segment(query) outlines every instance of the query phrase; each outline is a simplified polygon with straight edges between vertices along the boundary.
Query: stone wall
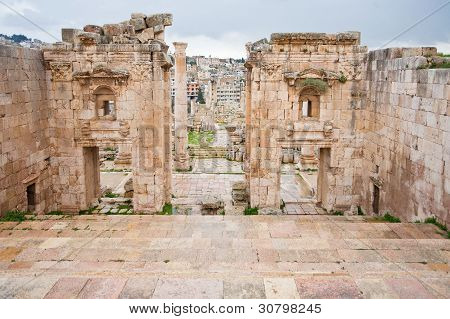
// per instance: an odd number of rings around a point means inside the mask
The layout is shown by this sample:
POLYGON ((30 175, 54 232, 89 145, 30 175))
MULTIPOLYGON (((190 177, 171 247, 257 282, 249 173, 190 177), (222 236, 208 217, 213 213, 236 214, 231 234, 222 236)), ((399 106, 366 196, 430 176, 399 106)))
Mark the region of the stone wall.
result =
POLYGON ((361 157, 362 135, 357 133, 362 124, 360 113, 360 99, 356 92, 362 78, 361 65, 367 49, 359 45, 359 32, 338 34, 302 33, 272 34, 270 42, 265 39, 248 45, 249 57, 246 64, 247 69, 246 104, 246 158, 245 163, 251 206, 274 208, 280 208, 280 168, 282 148, 301 148, 303 157, 313 160, 323 154, 326 165, 322 171, 319 193, 319 200, 322 206, 329 210, 334 209, 347 210, 359 202, 361 182, 361 157), (309 116, 302 114, 302 100, 305 96, 314 101, 315 113, 309 116), (330 151, 321 152, 322 148, 330 151))
POLYGON ((59 209, 68 212, 77 212, 82 209, 86 209, 100 196, 98 180, 90 180, 91 175, 99 173, 90 171, 88 154, 85 148, 97 148, 110 146, 129 145, 132 150, 133 182, 134 186, 134 210, 141 212, 157 212, 166 202, 170 201, 171 143, 170 127, 171 119, 170 110, 169 69, 171 65, 166 54, 168 47, 159 43, 149 44, 111 44, 91 45, 57 44, 44 48, 44 56, 48 69, 52 131, 51 137, 55 150, 55 164, 52 168, 53 172, 53 183, 59 209), (99 111, 102 105, 97 103, 99 92, 114 100, 114 112, 104 117, 99 111))
POLYGON ((421 48, 403 49, 393 48, 371 52, 367 55, 363 105, 364 117, 363 177, 361 205, 368 212, 373 212, 374 186, 379 188, 379 207, 380 213, 388 211, 409 221, 422 220, 427 216, 434 215, 447 224, 450 220, 450 121, 449 117, 450 81, 450 71, 446 69, 420 69, 437 51, 433 48, 421 48))
POLYGON ((0 45, 0 143, 1 147, 0 168, 0 212, 3 213, 7 211, 16 209, 25 211, 29 209, 27 197, 27 187, 29 187, 29 198, 34 197, 34 206, 37 213, 47 212, 53 209, 53 198, 49 166, 53 159, 50 155, 49 124, 49 117, 47 87, 42 51, 20 47, 0 45), (33 183, 35 189, 33 194, 33 183))

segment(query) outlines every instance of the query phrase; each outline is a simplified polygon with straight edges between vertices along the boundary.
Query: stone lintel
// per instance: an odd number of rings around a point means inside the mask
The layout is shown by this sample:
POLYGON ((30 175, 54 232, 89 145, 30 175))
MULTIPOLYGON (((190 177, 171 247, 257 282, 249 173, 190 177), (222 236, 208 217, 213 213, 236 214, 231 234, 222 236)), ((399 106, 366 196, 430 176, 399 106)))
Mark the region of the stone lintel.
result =
POLYGON ((360 33, 355 31, 345 32, 333 34, 319 33, 273 33, 271 36, 271 43, 276 44, 294 43, 301 44, 310 44, 312 45, 319 44, 338 45, 336 44, 359 45, 360 43, 360 33))

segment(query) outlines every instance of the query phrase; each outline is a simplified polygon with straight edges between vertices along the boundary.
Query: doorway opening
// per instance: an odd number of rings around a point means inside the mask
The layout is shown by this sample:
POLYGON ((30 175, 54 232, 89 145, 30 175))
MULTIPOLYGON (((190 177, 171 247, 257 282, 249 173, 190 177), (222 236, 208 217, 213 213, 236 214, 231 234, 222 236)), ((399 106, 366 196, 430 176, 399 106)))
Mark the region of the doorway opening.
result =
POLYGON ((280 195, 285 213, 295 215, 310 215, 325 214, 325 211, 320 207, 319 184, 319 176, 323 169, 320 165, 319 157, 323 157, 317 146, 311 145, 296 145, 298 146, 281 149, 280 195))
POLYGON ((36 185, 37 184, 33 183, 29 185, 28 185, 26 189, 27 203, 27 209, 29 212, 33 212, 35 210, 36 200, 36 185))
POLYGON ((86 204, 89 208, 97 200, 100 194, 100 180, 99 157, 99 147, 83 147, 83 153, 85 174, 86 204))
POLYGON ((380 190, 378 186, 374 184, 373 187, 373 201, 372 206, 374 214, 378 215, 379 213, 379 204, 380 194, 380 190))
POLYGON ((132 200, 134 192, 133 185, 131 158, 132 147, 131 144, 117 144, 112 143, 93 147, 83 147, 84 165, 85 172, 86 208, 89 213, 122 214, 129 214, 133 212, 132 200))

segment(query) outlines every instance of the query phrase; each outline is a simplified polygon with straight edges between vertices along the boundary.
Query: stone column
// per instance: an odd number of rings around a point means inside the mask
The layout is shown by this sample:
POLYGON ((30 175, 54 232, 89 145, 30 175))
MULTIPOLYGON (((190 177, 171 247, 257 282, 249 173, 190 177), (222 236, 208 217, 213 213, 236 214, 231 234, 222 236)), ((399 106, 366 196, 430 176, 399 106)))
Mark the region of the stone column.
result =
POLYGON ((187 43, 178 42, 174 42, 175 52, 175 108, 174 112, 175 122, 175 155, 174 161, 176 170, 185 171, 190 170, 189 156, 187 148, 188 147, 187 124, 187 87, 186 64, 186 53, 187 43))
POLYGON ((306 146, 302 146, 301 151, 300 162, 303 169, 313 168, 317 168, 318 161, 315 155, 314 148, 314 146, 310 145, 304 145, 306 146))
POLYGON ((131 152, 132 146, 131 144, 119 144, 118 147, 118 154, 116 159, 115 162, 116 165, 122 167, 127 168, 131 166, 132 150, 131 152))

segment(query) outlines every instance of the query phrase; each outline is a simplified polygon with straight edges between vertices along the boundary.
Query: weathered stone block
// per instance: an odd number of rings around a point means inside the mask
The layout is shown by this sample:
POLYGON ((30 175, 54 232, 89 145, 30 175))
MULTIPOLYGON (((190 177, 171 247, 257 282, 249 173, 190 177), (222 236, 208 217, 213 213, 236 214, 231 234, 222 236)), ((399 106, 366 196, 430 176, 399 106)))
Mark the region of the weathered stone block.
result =
POLYGON ((93 25, 86 25, 83 29, 83 31, 88 32, 95 33, 99 33, 97 34, 103 35, 103 28, 101 26, 93 25))
POLYGON ((130 20, 130 24, 133 26, 135 31, 139 31, 145 29, 147 26, 144 18, 135 18, 130 20))
POLYGON ((78 29, 67 28, 63 28, 61 29, 62 41, 65 42, 74 43, 75 37, 82 31, 78 29))
POLYGON ((147 43, 154 39, 155 37, 154 33, 153 28, 146 28, 148 29, 144 29, 140 34, 139 32, 136 36, 138 40, 142 43, 147 43))
POLYGON ((172 25, 172 21, 173 19, 172 14, 171 14, 165 13, 167 14, 157 14, 149 16, 146 19, 146 23, 148 27, 153 27, 157 25, 170 26, 172 25))

